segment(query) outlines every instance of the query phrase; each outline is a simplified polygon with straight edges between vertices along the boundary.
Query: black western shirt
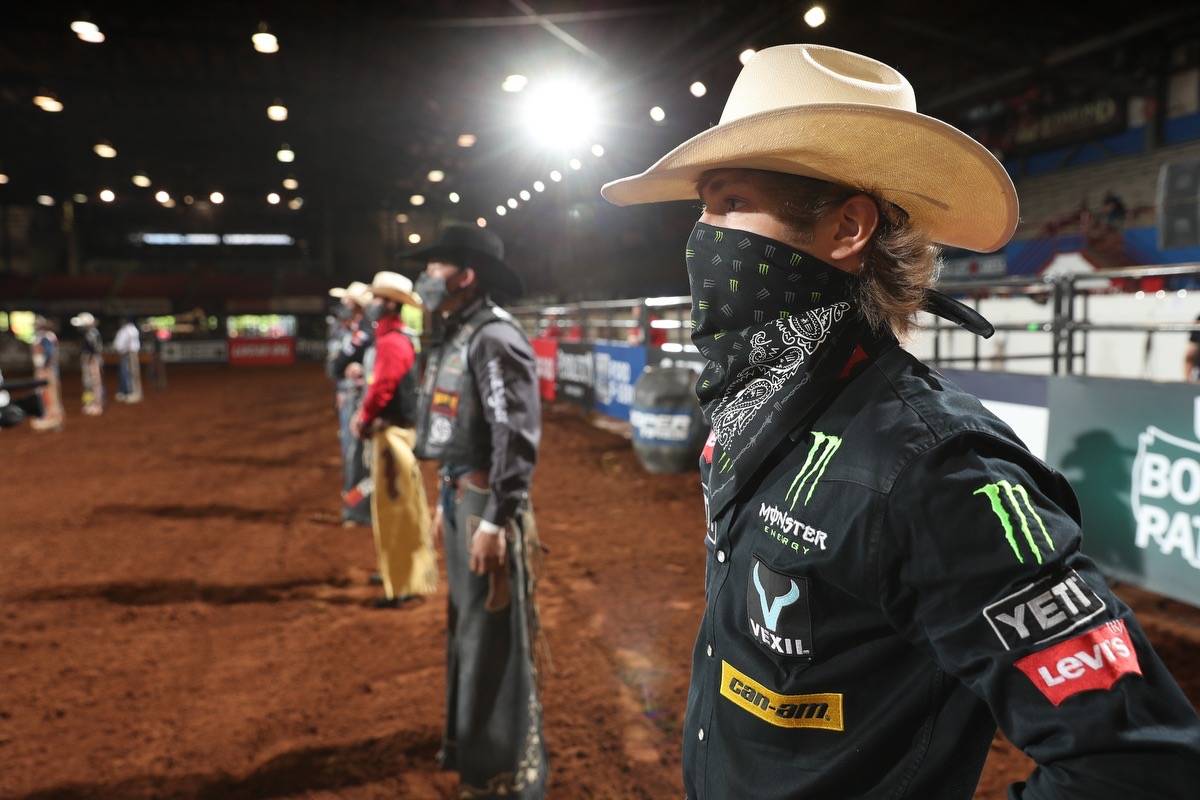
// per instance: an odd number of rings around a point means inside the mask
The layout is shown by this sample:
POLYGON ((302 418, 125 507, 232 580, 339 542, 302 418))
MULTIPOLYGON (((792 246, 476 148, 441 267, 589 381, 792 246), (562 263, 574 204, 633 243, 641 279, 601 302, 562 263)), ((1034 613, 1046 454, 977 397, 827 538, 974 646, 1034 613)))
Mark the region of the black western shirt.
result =
MULTIPOLYGON (((1113 595, 1092 562, 1080 553, 1080 512, 1067 481, 1028 452, 1011 430, 966 394, 895 346, 861 369, 812 423, 792 433, 742 494, 723 508, 711 508, 707 533, 706 608, 695 647, 684 734, 684 779, 691 800, 723 798, 902 798, 971 799, 997 725, 1039 765, 1027 782, 1010 787, 1010 797, 1026 800, 1192 798, 1200 791, 1200 720, 1155 653, 1129 609, 1113 595)), ((704 484, 722 462, 707 449, 701 465, 704 484)))

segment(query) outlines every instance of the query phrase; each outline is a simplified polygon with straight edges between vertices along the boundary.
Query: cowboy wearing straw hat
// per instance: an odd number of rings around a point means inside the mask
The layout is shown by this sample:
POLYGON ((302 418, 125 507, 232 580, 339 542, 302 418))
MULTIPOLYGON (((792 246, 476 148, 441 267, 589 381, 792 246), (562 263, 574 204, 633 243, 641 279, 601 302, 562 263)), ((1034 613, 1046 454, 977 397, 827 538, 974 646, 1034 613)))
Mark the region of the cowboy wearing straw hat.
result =
POLYGON ((436 567, 427 502, 419 467, 414 453, 417 394, 414 347, 404 331, 400 317, 402 305, 422 306, 410 279, 393 272, 377 272, 370 287, 379 314, 376 325, 373 363, 368 367, 368 388, 360 409, 350 425, 355 437, 371 437, 373 445, 371 468, 375 488, 371 496, 372 523, 385 596, 376 605, 382 608, 398 608, 409 598, 431 594, 436 588, 436 567))
POLYGON ((32 429, 38 431, 61 431, 64 426, 64 413, 61 397, 60 349, 57 337, 54 331, 54 325, 44 317, 39 315, 35 321, 35 337, 32 350, 35 379, 47 381, 45 386, 39 389, 43 410, 42 416, 31 421, 32 429))
POLYGON ((82 398, 84 414, 99 415, 103 413, 104 401, 103 368, 103 342, 94 316, 88 312, 82 312, 70 319, 71 325, 81 329, 83 336, 81 347, 80 362, 83 389, 82 398))
POLYGON ((1040 765, 1027 782, 1011 788, 1011 798, 1184 797, 1200 782, 1200 722, 1129 611, 1080 549, 1080 516, 1071 488, 983 406, 897 345, 923 307, 986 337, 992 327, 967 308, 931 291, 938 243, 987 252, 1005 245, 1017 224, 1016 190, 989 151, 955 128, 917 112, 912 87, 898 71, 872 59, 827 47, 791 44, 759 51, 737 78, 719 125, 678 146, 644 173, 605 185, 603 195, 617 205, 700 198, 705 206, 685 249, 693 303, 693 341, 708 362, 696 389, 713 431, 700 461, 707 518, 706 608, 694 652, 684 734, 684 784, 689 798, 971 798, 997 724, 1040 765))
POLYGON ((331 341, 329 371, 336 384, 336 405, 339 417, 339 436, 343 458, 342 523, 347 526, 371 524, 370 503, 370 474, 364 456, 364 442, 351 432, 351 423, 358 410, 365 391, 364 358, 373 342, 370 323, 364 318, 373 298, 368 285, 355 280, 344 288, 338 287, 330 290, 329 295, 340 300, 339 327, 331 341))
POLYGON ((522 282, 504 260, 503 242, 494 234, 470 224, 449 224, 431 246, 408 254, 427 265, 416 286, 432 315, 438 341, 429 355, 421 394, 418 431, 418 455, 441 462, 442 494, 435 515, 435 529, 443 530, 449 587, 449 613, 446 728, 441 757, 445 767, 459 771, 461 797, 534 799, 544 797, 547 771, 534 653, 538 632, 534 598, 539 547, 528 494, 540 439, 540 410, 534 354, 523 332, 493 300, 519 296, 522 282))

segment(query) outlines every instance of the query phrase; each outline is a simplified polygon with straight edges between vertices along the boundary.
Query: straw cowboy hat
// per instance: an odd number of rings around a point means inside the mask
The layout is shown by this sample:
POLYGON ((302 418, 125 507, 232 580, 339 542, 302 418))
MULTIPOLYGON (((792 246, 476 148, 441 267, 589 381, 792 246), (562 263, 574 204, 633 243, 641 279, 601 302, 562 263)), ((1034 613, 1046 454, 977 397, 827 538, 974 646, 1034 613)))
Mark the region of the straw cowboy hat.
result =
POLYGON ((400 303, 418 308, 423 308, 422 302, 414 290, 413 283, 409 278, 391 271, 380 271, 375 274, 369 290, 374 297, 392 300, 400 303))
POLYGON ((436 240, 427 246, 406 252, 402 258, 425 262, 442 261, 461 267, 468 267, 475 270, 482 285, 501 299, 515 299, 523 293, 524 287, 521 278, 504 261, 504 245, 499 236, 474 224, 452 222, 443 227, 436 240))
POLYGON ((364 307, 370 303, 373 296, 371 292, 371 288, 366 284, 360 281, 353 281, 346 288, 336 287, 329 290, 329 296, 339 299, 348 299, 360 307, 364 307))
POLYGON ((872 191, 905 210, 915 226, 939 243, 988 253, 1002 247, 1014 232, 1018 219, 1018 203, 1013 183, 997 159, 980 143, 948 124, 917 112, 913 88, 900 72, 878 61, 839 49, 805 43, 765 48, 748 61, 735 82, 718 125, 680 144, 643 173, 607 183, 601 194, 616 206, 696 198, 695 182, 706 169, 748 168, 801 175, 872 191))
POLYGON ((89 312, 81 312, 81 313, 71 318, 70 324, 75 327, 93 327, 96 323, 95 317, 89 312))

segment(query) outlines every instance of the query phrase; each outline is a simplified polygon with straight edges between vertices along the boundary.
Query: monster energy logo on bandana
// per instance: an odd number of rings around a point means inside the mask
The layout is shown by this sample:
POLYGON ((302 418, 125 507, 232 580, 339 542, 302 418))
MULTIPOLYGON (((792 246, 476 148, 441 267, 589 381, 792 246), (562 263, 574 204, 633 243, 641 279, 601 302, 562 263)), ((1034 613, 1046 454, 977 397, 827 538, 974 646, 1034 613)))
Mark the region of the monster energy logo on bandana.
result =
MULTIPOLYGON (((689 240, 686 257, 692 296, 692 341, 708 362, 697 383, 697 394, 718 445, 709 490, 713 514, 718 513, 767 456, 826 394, 864 329, 852 306, 857 278, 779 242, 756 234, 697 223, 689 240)), ((795 490, 808 496, 839 443, 834 436, 816 443, 795 490)))
POLYGON ((1054 550, 1054 543, 1033 505, 1025 488, 1021 485, 1002 480, 981 487, 973 492, 974 495, 985 495, 990 502, 991 510, 999 520, 1004 531, 1005 538, 1018 562, 1024 564, 1026 554, 1032 555, 1038 565, 1043 564, 1043 556, 1037 537, 1031 529, 1031 521, 1036 524, 1041 538, 1050 551, 1054 550), (1020 539, 1016 534, 1014 519, 1021 532, 1020 539))

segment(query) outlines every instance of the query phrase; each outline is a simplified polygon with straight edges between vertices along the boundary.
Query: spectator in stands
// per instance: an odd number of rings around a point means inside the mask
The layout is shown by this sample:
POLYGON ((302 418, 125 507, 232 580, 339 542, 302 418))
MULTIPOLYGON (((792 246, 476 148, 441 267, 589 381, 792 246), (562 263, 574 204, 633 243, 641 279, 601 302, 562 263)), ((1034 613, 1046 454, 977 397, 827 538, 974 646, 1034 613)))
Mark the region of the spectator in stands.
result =
POLYGON ((99 415, 103 413, 104 401, 103 368, 103 341, 98 330, 95 317, 90 312, 82 312, 71 319, 71 324, 80 330, 83 337, 81 345, 80 360, 82 383, 82 392, 83 412, 88 415, 99 415))
POLYGON ((1071 487, 982 405, 898 345, 922 308, 986 336, 993 328, 970 309, 932 290, 939 243, 987 252, 1005 245, 1019 221, 1016 192, 1005 170, 985 148, 955 128, 917 113, 912 87, 899 72, 873 59, 815 44, 760 49, 739 74, 719 123, 676 148, 643 173, 606 184, 603 196, 620 205, 700 198, 704 206, 684 252, 692 299, 692 341, 708 361, 696 389, 712 432, 700 463, 706 511, 704 613, 694 651, 683 736, 685 793, 696 800, 759 797, 851 797, 970 798, 998 724, 1038 765, 1027 781, 1009 787, 1012 800, 1119 798, 1133 800, 1193 797, 1200 782, 1200 720, 1133 616, 1080 547, 1083 521, 1071 487))
POLYGON ((1123 229, 1127 215, 1127 209, 1120 197, 1110 190, 1105 195, 1102 201, 1100 218, 1102 223, 1110 229, 1119 231, 1123 229))
POLYGON ((48 381, 46 385, 39 390, 43 411, 42 416, 31 421, 31 428, 36 431, 62 431, 64 424, 64 416, 61 395, 60 353, 58 341, 53 325, 46 317, 38 316, 35 320, 35 335, 32 351, 35 379, 48 381))
POLYGON ((113 345, 118 357, 119 381, 116 397, 118 402, 133 403, 141 402, 142 398, 140 366, 140 331, 132 318, 123 317, 122 324, 114 338, 113 345))
POLYGON ((377 272, 370 287, 376 318, 374 359, 361 409, 352 421, 352 434, 372 441, 373 454, 371 468, 375 486, 371 499, 372 521, 385 596, 376 605, 381 608, 399 608, 407 600, 432 593, 436 587, 436 564, 427 502, 419 466, 413 452, 417 414, 417 383, 414 347, 402 328, 401 306, 420 306, 420 299, 414 294, 411 280, 393 272, 377 272))

